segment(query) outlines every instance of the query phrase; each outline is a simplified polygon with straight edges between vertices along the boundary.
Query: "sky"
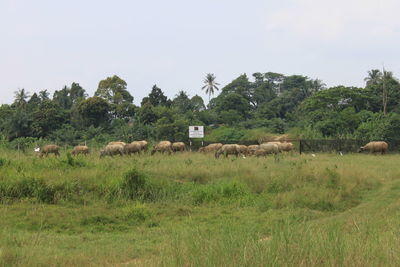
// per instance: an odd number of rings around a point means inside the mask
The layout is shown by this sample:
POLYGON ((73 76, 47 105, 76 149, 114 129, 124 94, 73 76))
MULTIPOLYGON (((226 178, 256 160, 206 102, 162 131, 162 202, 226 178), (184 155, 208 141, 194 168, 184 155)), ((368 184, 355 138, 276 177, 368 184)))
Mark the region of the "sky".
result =
POLYGON ((161 88, 168 97, 172 98, 182 89, 192 96, 197 94, 207 99, 201 88, 206 73, 214 73, 222 87, 244 72, 250 77, 255 72, 277 72, 289 75, 298 74, 320 79, 329 86, 343 85, 350 86, 363 86, 368 70, 384 67, 400 78, 400 21, 398 17, 400 0, 338 0, 334 1, 322 0, 207 0, 197 1, 171 0, 167 1, 157 0, 140 1, 132 0, 71 0, 65 1, 43 0, 0 0, 0 104, 12 103, 15 91, 24 88, 31 93, 46 89, 51 93, 76 81, 92 96, 97 88, 99 81, 113 75, 117 75, 126 81, 136 104, 149 93, 154 84, 161 88))

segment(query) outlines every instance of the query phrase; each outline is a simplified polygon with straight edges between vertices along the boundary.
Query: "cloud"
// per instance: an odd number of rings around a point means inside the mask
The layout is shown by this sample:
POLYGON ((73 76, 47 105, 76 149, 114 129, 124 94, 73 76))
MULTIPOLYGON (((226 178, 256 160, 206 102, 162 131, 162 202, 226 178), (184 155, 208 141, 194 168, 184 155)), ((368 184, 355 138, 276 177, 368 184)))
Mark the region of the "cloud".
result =
POLYGON ((320 0, 294 0, 286 2, 285 7, 281 7, 272 11, 270 15, 267 19, 267 31, 279 32, 294 35, 299 38, 326 42, 339 41, 373 41, 383 37, 385 40, 392 39, 396 39, 400 31, 400 21, 397 14, 400 7, 400 1, 394 0, 338 0, 334 1, 320 0))

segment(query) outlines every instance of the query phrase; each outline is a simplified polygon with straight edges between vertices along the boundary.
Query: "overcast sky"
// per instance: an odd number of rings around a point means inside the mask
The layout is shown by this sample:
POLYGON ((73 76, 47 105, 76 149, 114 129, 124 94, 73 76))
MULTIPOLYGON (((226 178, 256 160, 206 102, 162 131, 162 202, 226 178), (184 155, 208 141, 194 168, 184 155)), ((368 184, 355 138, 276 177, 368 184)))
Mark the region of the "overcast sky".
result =
POLYGON ((77 81, 92 96, 100 80, 116 74, 128 82, 128 88, 138 104, 155 83, 170 97, 185 89, 191 96, 197 94, 205 96, 201 91, 202 81, 206 73, 214 73, 219 83, 224 85, 243 73, 265 72, 272 71, 289 75, 298 74, 321 79, 329 86, 341 85, 363 86, 367 70, 384 67, 394 72, 395 76, 400 77, 400 20, 398 16, 400 1, 396 0, 283 0, 279 1, 257 0, 207 0, 199 1, 169 0, 147 1, 125 0, 71 0, 65 1, 43 0, 0 0, 0 104, 12 103, 15 90, 23 88, 32 93, 45 89, 52 92, 77 81))

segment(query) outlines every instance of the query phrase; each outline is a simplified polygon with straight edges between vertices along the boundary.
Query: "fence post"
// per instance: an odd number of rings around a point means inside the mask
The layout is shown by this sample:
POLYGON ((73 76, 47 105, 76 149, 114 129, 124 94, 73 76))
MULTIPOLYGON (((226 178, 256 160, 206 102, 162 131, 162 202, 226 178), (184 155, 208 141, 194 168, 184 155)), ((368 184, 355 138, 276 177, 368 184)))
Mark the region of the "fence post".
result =
POLYGON ((300 138, 299 143, 299 153, 301 156, 302 152, 302 141, 300 138))

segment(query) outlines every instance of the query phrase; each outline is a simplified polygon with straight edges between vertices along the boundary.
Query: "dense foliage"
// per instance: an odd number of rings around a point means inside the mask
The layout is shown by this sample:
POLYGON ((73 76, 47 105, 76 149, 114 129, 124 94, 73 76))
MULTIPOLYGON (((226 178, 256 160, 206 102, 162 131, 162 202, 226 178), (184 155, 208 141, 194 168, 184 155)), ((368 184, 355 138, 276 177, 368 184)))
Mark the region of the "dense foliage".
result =
POLYGON ((54 92, 52 99, 46 89, 31 95, 23 89, 16 91, 14 103, 0 105, 0 140, 11 140, 23 138, 43 138, 70 145, 94 139, 98 141, 114 139, 129 141, 135 139, 167 139, 173 141, 188 141, 187 130, 188 125, 205 125, 208 141, 237 140, 241 138, 254 138, 260 135, 260 131, 267 133, 293 133, 300 137, 317 138, 395 139, 400 125, 400 84, 390 71, 371 70, 365 79, 366 84, 365 88, 337 86, 328 89, 322 81, 299 75, 288 76, 274 72, 254 73, 250 79, 246 74, 241 75, 228 84, 219 89, 215 74, 207 74, 202 88, 210 99, 207 107, 201 97, 197 95, 190 97, 185 91, 180 91, 173 99, 169 99, 157 85, 153 86, 148 96, 143 98, 139 107, 133 104, 134 98, 127 89, 127 83, 121 78, 115 75, 100 81, 94 96, 89 96, 77 82, 54 92), (219 90, 218 96, 210 97, 219 90))

